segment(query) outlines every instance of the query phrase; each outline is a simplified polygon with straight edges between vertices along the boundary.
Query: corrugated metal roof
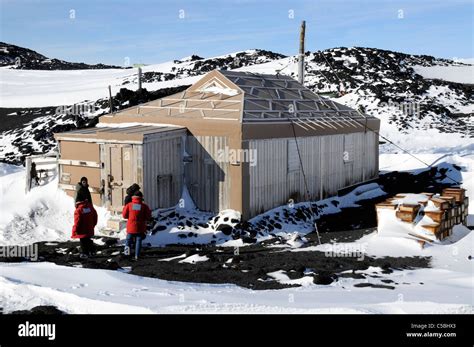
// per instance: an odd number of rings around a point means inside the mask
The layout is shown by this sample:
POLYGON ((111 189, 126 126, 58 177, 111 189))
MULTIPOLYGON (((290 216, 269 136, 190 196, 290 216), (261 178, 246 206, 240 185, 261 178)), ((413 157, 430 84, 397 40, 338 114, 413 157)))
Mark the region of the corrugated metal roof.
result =
POLYGON ((363 119, 364 117, 351 108, 320 96, 316 94, 289 76, 281 75, 257 74, 249 72, 222 70, 219 72, 244 91, 244 98, 243 121, 248 121, 252 122, 257 121, 286 120, 289 118, 325 120, 329 122, 340 121, 350 121, 358 118, 363 119))

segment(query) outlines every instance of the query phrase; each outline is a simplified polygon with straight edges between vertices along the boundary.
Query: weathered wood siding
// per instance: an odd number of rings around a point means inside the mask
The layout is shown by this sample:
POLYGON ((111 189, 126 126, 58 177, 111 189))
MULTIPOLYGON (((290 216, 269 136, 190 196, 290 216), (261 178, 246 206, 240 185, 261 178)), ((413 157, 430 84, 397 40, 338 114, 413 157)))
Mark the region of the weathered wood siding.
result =
MULTIPOLYGON (((59 179, 58 183, 61 185, 70 185, 70 188, 64 188, 69 195, 74 197, 75 193, 75 186, 80 180, 84 176, 88 178, 89 186, 97 190, 101 189, 101 171, 100 167, 91 167, 86 165, 95 164, 99 165, 100 160, 99 155, 99 145, 95 143, 88 143, 77 141, 59 141, 60 157, 64 160, 74 160, 74 165, 70 165, 62 163, 59 164, 59 179)), ((102 205, 101 195, 97 193, 91 192, 91 196, 95 205, 102 205)))
MULTIPOLYGON (((301 154, 309 191, 312 199, 320 199, 337 193, 338 189, 377 177, 378 173, 378 135, 372 132, 361 132, 357 133, 298 138, 298 147, 301 154)), ((306 190, 301 170, 292 170, 296 153, 289 153, 294 147, 290 142, 295 140, 292 138, 282 138, 278 139, 249 140, 249 149, 257 151, 257 165, 249 167, 250 212, 252 216, 279 205, 285 204, 291 199, 302 201, 306 198, 306 190)))
POLYGON ((210 211, 217 212, 221 210, 230 208, 230 201, 231 183, 229 171, 230 167, 230 163, 225 160, 220 160, 219 155, 219 150, 224 150, 229 146, 227 137, 223 136, 187 136, 186 153, 192 157, 192 162, 185 164, 185 171, 186 183, 189 190, 190 194, 198 208, 205 211, 210 211))
POLYGON ((182 136, 176 136, 168 138, 161 138, 150 140, 144 143, 142 150, 143 159, 137 163, 137 174, 143 173, 143 191, 145 199, 152 209, 171 207, 178 203, 181 196, 183 183, 182 156, 182 136))

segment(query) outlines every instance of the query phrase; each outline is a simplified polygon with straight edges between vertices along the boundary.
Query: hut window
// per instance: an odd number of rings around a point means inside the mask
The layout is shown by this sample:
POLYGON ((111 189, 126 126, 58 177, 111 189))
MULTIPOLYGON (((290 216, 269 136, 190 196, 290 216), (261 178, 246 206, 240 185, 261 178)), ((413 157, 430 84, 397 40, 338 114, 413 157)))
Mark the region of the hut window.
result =
POLYGON ((354 142, 352 137, 347 135, 345 135, 344 138, 344 142, 343 159, 344 163, 348 163, 353 162, 354 158, 354 142))
POLYGON ((300 164, 297 147, 296 140, 292 139, 291 139, 287 141, 287 171, 288 173, 298 171, 300 168, 300 164))

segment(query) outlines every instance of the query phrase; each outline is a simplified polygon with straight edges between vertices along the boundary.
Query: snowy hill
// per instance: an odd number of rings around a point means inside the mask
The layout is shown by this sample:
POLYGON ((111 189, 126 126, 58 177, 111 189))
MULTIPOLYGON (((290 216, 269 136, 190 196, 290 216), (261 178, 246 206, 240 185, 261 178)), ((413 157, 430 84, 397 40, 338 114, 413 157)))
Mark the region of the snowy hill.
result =
POLYGON ((83 63, 73 63, 57 59, 50 59, 41 54, 29 49, 2 42, 0 42, 0 66, 3 67, 5 66, 12 69, 31 70, 71 70, 94 69, 102 69, 119 68, 121 67, 101 64, 90 65, 83 63))
MULTIPOLYGON (((296 77, 297 59, 268 51, 255 49, 209 58, 202 58, 196 55, 164 63, 142 67, 144 92, 140 96, 137 92, 137 69, 71 70, 52 71, 20 70, 1 68, 0 112, 2 139, 0 143, 0 161, 11 162, 20 162, 25 155, 44 152, 54 149, 52 131, 62 131, 76 127, 93 126, 97 116, 109 112, 107 98, 108 93, 107 86, 111 84, 115 99, 115 107, 123 108, 177 92, 195 82, 204 74, 214 69, 232 69, 273 74, 279 73, 296 77), (75 104, 87 105, 87 112, 56 112, 56 106, 70 106, 75 104)), ((396 142, 405 144, 412 150, 423 150, 434 136, 447 143, 447 147, 465 148, 469 144, 474 133, 474 100, 473 96, 474 66, 460 62, 428 56, 411 55, 372 48, 351 47, 306 53, 306 66, 305 85, 317 93, 321 93, 337 101, 382 119, 381 133, 396 142)))

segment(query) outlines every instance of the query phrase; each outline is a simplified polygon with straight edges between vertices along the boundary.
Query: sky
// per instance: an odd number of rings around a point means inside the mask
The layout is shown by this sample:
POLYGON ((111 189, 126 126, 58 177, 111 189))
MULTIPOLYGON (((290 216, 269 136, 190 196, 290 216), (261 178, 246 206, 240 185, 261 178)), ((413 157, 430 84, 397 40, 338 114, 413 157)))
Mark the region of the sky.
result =
POLYGON ((474 0, 294 0, 290 1, 250 0, 138 0, 134 1, 114 0, 0 0, 0 41, 32 49, 48 57, 77 62, 123 65, 143 63, 150 64, 183 58, 192 54, 209 57, 255 48, 264 49, 288 55, 294 55, 298 49, 299 28, 302 20, 306 20, 306 50, 312 51, 343 46, 356 46, 380 48, 414 54, 425 54, 448 58, 474 58, 474 0))

